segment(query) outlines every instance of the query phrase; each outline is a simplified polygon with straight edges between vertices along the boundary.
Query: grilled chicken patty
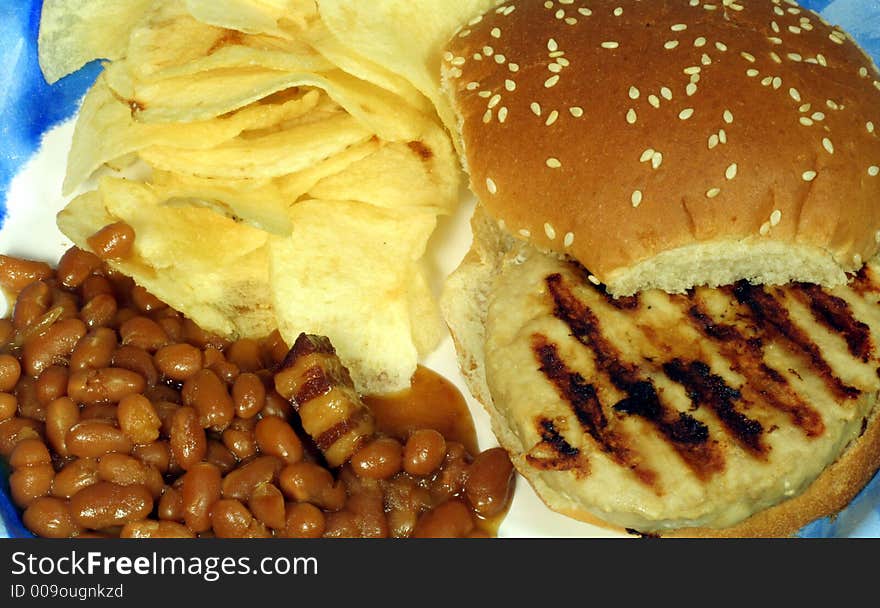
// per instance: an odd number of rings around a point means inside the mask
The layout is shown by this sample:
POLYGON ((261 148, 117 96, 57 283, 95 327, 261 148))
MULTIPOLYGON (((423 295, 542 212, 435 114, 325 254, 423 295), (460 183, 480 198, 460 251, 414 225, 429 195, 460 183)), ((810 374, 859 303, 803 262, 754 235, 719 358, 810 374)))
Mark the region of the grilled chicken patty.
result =
POLYGON ((878 339, 880 335, 880 277, 868 266, 845 287, 828 290, 805 284, 763 288, 743 282, 724 288, 699 288, 683 296, 652 290, 630 298, 613 299, 579 266, 526 248, 507 260, 489 296, 485 347, 486 379, 494 401, 496 431, 518 467, 545 500, 563 513, 590 513, 607 522, 645 532, 690 527, 728 528, 754 513, 800 493, 864 431, 880 390, 878 339))

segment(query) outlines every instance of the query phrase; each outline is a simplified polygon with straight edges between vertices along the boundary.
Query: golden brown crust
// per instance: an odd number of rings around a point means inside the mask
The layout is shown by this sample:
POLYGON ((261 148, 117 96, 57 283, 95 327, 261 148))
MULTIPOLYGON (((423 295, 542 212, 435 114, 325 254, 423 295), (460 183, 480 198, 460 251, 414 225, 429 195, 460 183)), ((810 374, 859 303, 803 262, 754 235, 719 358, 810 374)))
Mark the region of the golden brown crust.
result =
POLYGON ((786 4, 760 0, 710 10, 678 0, 623 4, 596 0, 588 16, 569 6, 534 1, 507 3, 453 39, 446 57, 446 82, 459 113, 472 187, 491 215, 503 221, 509 231, 539 247, 573 256, 603 281, 658 254, 693 244, 735 242, 754 237, 813 249, 844 270, 853 270, 877 252, 876 232, 880 226, 880 175, 880 139, 871 126, 880 122, 880 74, 855 43, 808 11, 786 4))

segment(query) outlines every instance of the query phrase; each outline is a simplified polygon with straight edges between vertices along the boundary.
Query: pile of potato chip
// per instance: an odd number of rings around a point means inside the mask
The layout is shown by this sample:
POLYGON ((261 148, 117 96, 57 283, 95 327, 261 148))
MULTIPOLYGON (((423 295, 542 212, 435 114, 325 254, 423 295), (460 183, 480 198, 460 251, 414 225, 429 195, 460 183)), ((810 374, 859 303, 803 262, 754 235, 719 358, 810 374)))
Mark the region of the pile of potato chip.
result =
POLYGON ((80 247, 87 248, 86 238, 107 224, 125 220, 136 232, 134 255, 113 265, 208 330, 232 337, 261 337, 277 327, 289 343, 302 331, 329 336, 362 392, 387 392, 406 387, 419 359, 438 345, 442 326, 426 273, 425 250, 439 215, 450 213, 458 203, 464 180, 449 134, 453 115, 440 96, 439 68, 443 45, 459 26, 497 3, 493 0, 60 0, 44 0, 40 33, 40 62, 49 83, 100 57, 108 62, 86 97, 77 120, 64 188, 67 195, 85 188, 58 216, 59 228, 80 247))

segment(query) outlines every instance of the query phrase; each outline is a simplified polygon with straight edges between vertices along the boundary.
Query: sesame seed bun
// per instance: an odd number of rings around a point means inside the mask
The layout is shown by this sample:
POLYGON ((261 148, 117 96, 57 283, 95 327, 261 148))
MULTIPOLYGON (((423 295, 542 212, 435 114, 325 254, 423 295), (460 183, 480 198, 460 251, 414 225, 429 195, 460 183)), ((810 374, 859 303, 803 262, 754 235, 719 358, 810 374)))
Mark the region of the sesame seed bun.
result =
POLYGON ((761 285, 805 281, 829 287, 846 284, 848 274, 877 253, 880 222, 880 137, 880 76, 874 64, 845 33, 792 2, 761 0, 738 3, 665 2, 620 3, 597 0, 587 10, 571 3, 530 1, 506 3, 459 31, 444 57, 444 84, 460 119, 464 158, 473 189, 486 211, 512 235, 545 251, 575 258, 617 297, 653 287, 680 293, 696 285, 725 285, 743 278, 761 285))

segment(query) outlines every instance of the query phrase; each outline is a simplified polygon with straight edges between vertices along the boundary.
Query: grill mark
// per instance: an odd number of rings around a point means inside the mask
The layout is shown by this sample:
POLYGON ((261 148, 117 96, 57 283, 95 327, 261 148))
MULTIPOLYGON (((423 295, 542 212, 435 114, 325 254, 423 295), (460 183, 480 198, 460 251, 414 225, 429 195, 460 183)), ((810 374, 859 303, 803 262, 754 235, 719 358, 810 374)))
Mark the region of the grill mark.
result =
POLYGON ((726 429, 730 431, 739 444, 757 455, 765 456, 769 448, 762 442, 764 429, 761 423, 736 410, 735 403, 743 398, 740 391, 728 386, 722 377, 711 373, 710 367, 701 361, 685 361, 681 359, 675 359, 664 364, 663 368, 669 378, 683 386, 695 406, 705 405, 714 411, 726 429))
POLYGON ((326 394, 333 388, 334 383, 326 374, 324 369, 319 365, 314 365, 303 373, 304 380, 299 389, 294 397, 294 407, 297 409, 301 406, 316 398, 326 394))
POLYGON ((555 304, 554 315, 568 326, 573 337, 594 353, 597 368, 608 376, 611 382, 628 396, 614 406, 615 411, 638 416, 650 422, 672 446, 684 461, 701 480, 705 480, 724 468, 724 458, 716 444, 709 441, 708 427, 689 414, 672 410, 661 403, 652 382, 643 378, 635 366, 621 361, 619 352, 602 334, 598 319, 592 311, 573 294, 565 284, 560 274, 554 274, 544 278, 555 304))
POLYGON ((359 409, 357 412, 345 420, 332 426, 321 434, 314 438, 315 444, 323 451, 329 450, 333 445, 347 434, 358 427, 365 419, 369 417, 369 411, 365 409, 359 409))
POLYGON ((544 336, 537 334, 532 337, 532 349, 540 366, 540 371, 551 381, 561 398, 568 402, 583 430, 594 439, 602 451, 610 456, 614 462, 631 470, 642 483, 655 487, 657 480, 657 474, 640 463, 637 455, 626 443, 626 439, 609 427, 609 422, 603 410, 594 386, 586 382, 582 375, 569 369, 559 354, 557 345, 553 344, 544 336))
POLYGON ((583 478, 589 475, 590 468, 589 461, 581 454, 580 450, 568 443, 557 428, 553 420, 540 416, 536 421, 538 432, 542 440, 530 450, 525 457, 531 466, 543 470, 566 471, 574 471, 578 478, 583 478))
POLYGON ((839 398, 849 400, 858 398, 861 393, 858 389, 844 384, 834 373, 816 345, 807 334, 792 322, 788 313, 763 287, 750 285, 747 281, 738 281, 733 288, 733 295, 741 303, 747 306, 752 312, 755 320, 762 329, 773 332, 784 338, 791 344, 802 351, 809 359, 814 369, 822 378, 830 390, 839 398))
POLYGON ((863 297, 868 293, 880 293, 880 284, 877 282, 874 271, 866 265, 863 265, 855 275, 849 284, 850 288, 863 297))
POLYGON ((820 437, 826 428, 819 413, 805 402, 791 386, 783 375, 766 365, 763 360, 763 345, 758 338, 747 339, 736 327, 724 324, 715 323, 699 304, 694 303, 688 308, 687 315, 693 325, 701 334, 715 342, 721 354, 731 364, 731 369, 745 377, 745 382, 741 390, 752 403, 764 403, 786 414, 794 425, 801 429, 809 437, 820 437))
POLYGON ((816 320, 844 338, 846 342, 850 353, 855 357, 865 362, 870 360, 873 349, 869 326, 854 317, 848 303, 842 298, 829 294, 815 284, 799 283, 790 291, 803 302, 807 304, 816 320))
POLYGON ((569 260, 569 264, 575 271, 582 280, 583 284, 587 285, 604 298, 606 302, 618 310, 627 311, 637 310, 641 305, 639 294, 628 296, 615 297, 608 293, 606 284, 597 284, 589 280, 589 276, 593 276, 585 267, 575 260, 569 260))

